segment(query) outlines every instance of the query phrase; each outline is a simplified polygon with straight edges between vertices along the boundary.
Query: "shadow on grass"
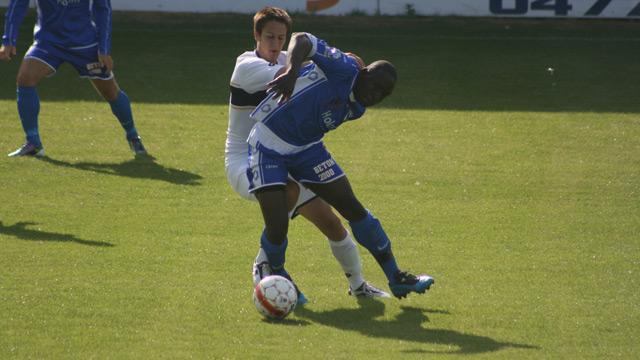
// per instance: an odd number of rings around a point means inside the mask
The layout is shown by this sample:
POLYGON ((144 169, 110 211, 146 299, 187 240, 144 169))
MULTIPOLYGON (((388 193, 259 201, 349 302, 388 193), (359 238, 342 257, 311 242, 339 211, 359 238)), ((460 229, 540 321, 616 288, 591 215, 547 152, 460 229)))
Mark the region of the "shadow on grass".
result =
POLYGON ((113 247, 114 245, 108 242, 96 241, 80 239, 73 235, 69 234, 61 234, 39 230, 27 229, 27 226, 38 224, 34 222, 18 222, 11 226, 5 226, 0 220, 0 234, 12 236, 23 240, 36 241, 59 242, 73 242, 82 245, 102 247, 113 247))
POLYGON ((359 300, 360 309, 339 309, 321 312, 314 312, 307 308, 296 309, 296 316, 324 325, 333 327, 343 330, 354 331, 371 338, 383 338, 429 345, 448 346, 452 350, 431 350, 417 349, 402 351, 407 353, 472 354, 492 352, 507 348, 532 349, 539 349, 539 347, 531 345, 497 341, 489 337, 444 329, 423 328, 422 323, 431 321, 426 314, 440 314, 449 315, 448 311, 423 309, 403 306, 402 311, 394 320, 375 320, 384 314, 385 305, 382 301, 366 300, 359 300))
POLYGON ((278 325, 291 326, 307 326, 311 324, 306 320, 294 319, 287 318, 283 319, 274 319, 262 318, 262 322, 268 324, 278 325))
POLYGON ((103 163, 81 162, 73 163, 55 159, 45 156, 41 160, 57 166, 66 167, 81 170, 113 175, 135 178, 158 180, 179 185, 201 185, 199 181, 203 178, 200 175, 182 170, 166 167, 156 162, 155 158, 148 156, 139 156, 131 160, 120 163, 103 163))

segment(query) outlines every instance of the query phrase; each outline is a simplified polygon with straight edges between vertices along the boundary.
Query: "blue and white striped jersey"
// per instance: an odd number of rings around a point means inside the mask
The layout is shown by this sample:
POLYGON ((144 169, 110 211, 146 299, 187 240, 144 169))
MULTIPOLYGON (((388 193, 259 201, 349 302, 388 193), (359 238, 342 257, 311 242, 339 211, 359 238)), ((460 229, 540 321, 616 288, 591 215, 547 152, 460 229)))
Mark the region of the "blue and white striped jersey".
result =
POLYGON ((272 95, 263 100, 250 116, 258 122, 249 137, 249 143, 255 146, 257 142, 274 151, 284 154, 295 153, 321 141, 325 133, 336 128, 346 121, 357 119, 364 114, 365 108, 354 99, 352 92, 359 70, 358 64, 353 58, 330 46, 326 42, 306 33, 313 46, 310 55, 312 62, 302 68, 291 98, 285 103, 279 105, 272 95))
MULTIPOLYGON (((98 45, 100 54, 111 54, 111 7, 110 0, 35 0, 38 16, 34 31, 34 43, 44 42, 69 49, 85 48, 98 45)), ((27 11, 29 4, 29 0, 10 0, 5 17, 4 34, 2 38, 2 44, 15 46, 18 36, 19 27, 27 11)))

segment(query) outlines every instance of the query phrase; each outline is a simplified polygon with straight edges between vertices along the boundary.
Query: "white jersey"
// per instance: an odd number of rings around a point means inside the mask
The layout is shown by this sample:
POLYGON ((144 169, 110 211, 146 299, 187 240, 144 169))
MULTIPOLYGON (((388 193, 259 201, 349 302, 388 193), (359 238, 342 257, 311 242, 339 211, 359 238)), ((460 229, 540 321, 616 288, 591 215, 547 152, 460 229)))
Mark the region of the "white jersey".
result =
POLYGON ((246 166, 248 155, 248 149, 247 138, 256 121, 249 116, 255 108, 266 96, 267 83, 274 79, 275 75, 286 62, 286 52, 281 52, 275 65, 259 57, 255 51, 247 51, 238 57, 230 82, 229 119, 225 149, 225 167, 227 174, 234 163, 240 162, 246 166))
MULTIPOLYGON (((252 128, 256 121, 250 118, 250 114, 255 108, 266 96, 267 83, 274 79, 275 75, 286 64, 286 53, 282 52, 279 56, 276 64, 272 64, 258 56, 255 51, 249 51, 240 55, 237 59, 230 83, 229 119, 225 149, 225 170, 229 184, 243 198, 256 201, 255 196, 249 192, 249 183, 246 173, 248 166, 249 147, 247 139, 252 128)), ((294 209, 288 214, 292 219, 297 213, 298 208, 317 197, 311 190, 299 184, 300 191, 294 209)))

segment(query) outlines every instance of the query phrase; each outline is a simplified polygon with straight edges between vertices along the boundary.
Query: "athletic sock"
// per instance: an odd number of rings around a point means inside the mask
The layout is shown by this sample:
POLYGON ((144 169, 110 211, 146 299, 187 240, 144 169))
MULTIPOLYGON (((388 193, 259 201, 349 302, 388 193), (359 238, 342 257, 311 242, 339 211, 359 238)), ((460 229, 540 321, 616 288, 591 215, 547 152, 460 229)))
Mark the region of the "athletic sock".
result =
POLYGON ((379 220, 372 215, 368 210, 365 219, 349 223, 357 241, 369 251, 374 257, 381 267, 390 283, 395 281, 395 275, 399 270, 397 263, 391 249, 391 243, 382 226, 379 220))
POLYGON ((17 87, 17 106, 23 129, 26 135, 26 141, 38 147, 42 147, 41 139, 40 139, 38 127, 38 118, 40 107, 39 97, 35 87, 17 87))
POLYGON ((362 274, 362 266, 358 250, 350 234, 347 232, 345 238, 339 241, 328 241, 330 245, 333 254, 341 266, 349 282, 351 289, 356 290, 364 281, 362 274))
POLYGON ((263 230, 260 241, 261 241, 261 246, 265 253, 267 257, 269 263, 272 269, 275 274, 279 274, 284 271, 285 255, 286 249, 288 244, 288 240, 286 239, 279 245, 274 244, 270 242, 267 238, 266 234, 266 230, 263 230))
POLYGON ((120 90, 117 97, 115 101, 109 102, 113 113, 119 121, 124 130, 125 130, 127 139, 130 140, 138 137, 138 134, 134 124, 130 101, 128 97, 124 91, 120 90))

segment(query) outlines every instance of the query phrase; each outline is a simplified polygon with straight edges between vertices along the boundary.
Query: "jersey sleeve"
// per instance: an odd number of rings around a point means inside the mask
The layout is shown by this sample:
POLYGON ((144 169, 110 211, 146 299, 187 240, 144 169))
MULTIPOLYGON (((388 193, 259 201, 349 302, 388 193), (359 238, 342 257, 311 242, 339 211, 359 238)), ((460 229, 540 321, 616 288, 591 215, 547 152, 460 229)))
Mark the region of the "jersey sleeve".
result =
POLYGON ((243 90, 249 93, 253 93, 267 89, 267 83, 274 79, 275 75, 282 67, 282 65, 276 64, 271 64, 264 60, 259 58, 250 58, 246 59, 240 60, 233 72, 230 85, 243 90))
POLYGON ((16 46, 20 26, 29 6, 29 0, 11 0, 8 6, 5 16, 4 34, 2 38, 2 45, 16 46))
POLYGON ((94 20, 97 30, 98 35, 99 53, 105 55, 111 53, 111 41, 112 19, 111 5, 110 0, 94 0, 92 9, 94 20))
POLYGON ((324 40, 316 38, 315 36, 307 32, 306 35, 312 43, 312 49, 309 55, 312 61, 322 69, 329 77, 338 75, 348 78, 352 78, 356 76, 359 70, 359 67, 356 61, 351 57, 346 55, 340 50, 334 47, 329 46, 324 40))

